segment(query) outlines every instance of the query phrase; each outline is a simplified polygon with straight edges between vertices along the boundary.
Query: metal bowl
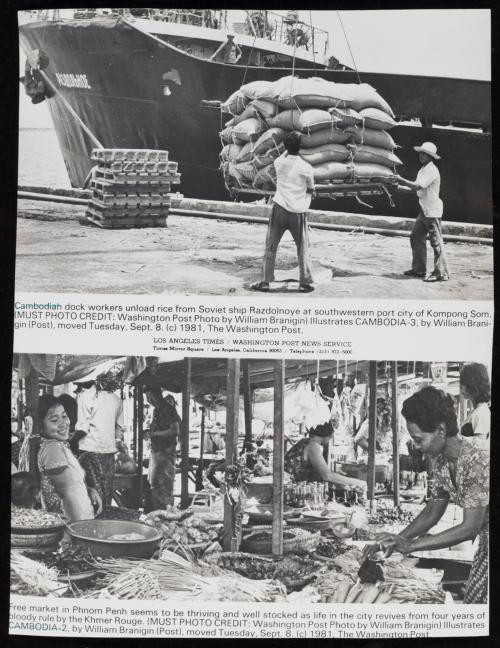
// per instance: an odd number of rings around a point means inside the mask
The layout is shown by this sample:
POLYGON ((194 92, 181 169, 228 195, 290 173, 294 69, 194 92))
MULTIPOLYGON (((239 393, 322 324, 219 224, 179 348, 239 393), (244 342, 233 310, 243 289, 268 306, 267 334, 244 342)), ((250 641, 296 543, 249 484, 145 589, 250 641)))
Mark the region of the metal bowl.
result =
POLYGON ((73 542, 89 550, 96 557, 106 558, 111 557, 115 558, 124 557, 147 559, 151 558, 158 546, 163 535, 156 529, 140 522, 124 520, 89 519, 71 523, 69 529, 73 542), (110 540, 110 537, 116 535, 130 534, 135 533, 142 535, 143 539, 110 540))

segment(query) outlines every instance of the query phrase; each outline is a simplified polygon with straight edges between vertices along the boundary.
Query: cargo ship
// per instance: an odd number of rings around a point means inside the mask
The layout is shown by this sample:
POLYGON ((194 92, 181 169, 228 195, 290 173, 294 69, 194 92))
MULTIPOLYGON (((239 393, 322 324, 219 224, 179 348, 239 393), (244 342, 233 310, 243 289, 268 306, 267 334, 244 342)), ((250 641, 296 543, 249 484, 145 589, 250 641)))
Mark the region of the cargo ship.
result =
MULTIPOLYGON (((58 11, 21 12, 19 28, 21 46, 27 58, 24 83, 34 102, 46 99, 72 186, 83 187, 92 166, 90 151, 95 147, 165 149, 178 164, 182 176, 181 191, 186 197, 231 200, 219 168, 220 137, 224 122, 217 105, 244 83, 260 79, 273 80, 292 73, 302 78, 317 76, 339 83, 370 83, 392 107, 399 125, 390 132, 401 147, 397 152, 403 163, 400 174, 413 179, 418 171, 418 161, 412 147, 425 141, 434 141, 441 155, 442 194, 446 220, 490 224, 492 220, 491 85, 488 81, 412 75, 373 73, 354 70, 329 53, 329 33, 298 20, 298 15, 282 15, 267 11, 171 10, 135 10, 74 10, 71 17, 58 15, 58 11), (210 59, 230 32, 242 51, 239 61, 231 63, 210 59)), ((397 194, 391 206, 385 196, 373 196, 368 207, 350 198, 318 199, 312 207, 410 217, 416 213, 415 195, 397 194)))

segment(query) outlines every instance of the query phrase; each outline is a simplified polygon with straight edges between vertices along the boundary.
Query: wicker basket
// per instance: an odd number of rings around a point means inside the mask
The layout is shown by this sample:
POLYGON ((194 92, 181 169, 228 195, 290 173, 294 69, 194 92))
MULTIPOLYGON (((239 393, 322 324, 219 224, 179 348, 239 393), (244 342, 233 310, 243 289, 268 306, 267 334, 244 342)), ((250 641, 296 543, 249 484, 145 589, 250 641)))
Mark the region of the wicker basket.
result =
POLYGON ((20 533, 13 530, 11 533, 11 547, 22 547, 31 548, 46 547, 59 544, 64 534, 64 527, 62 528, 52 529, 49 531, 40 532, 20 533))
MULTIPOLYGON (((321 536, 320 532, 311 533, 304 529, 288 527, 284 529, 283 550, 283 554, 293 553, 302 554, 311 552, 315 550, 320 540, 321 536)), ((258 528, 254 527, 253 532, 245 536, 242 542, 242 550, 251 553, 266 554, 270 554, 272 550, 272 536, 270 527, 258 528), (261 537, 264 533, 267 537, 261 537)))

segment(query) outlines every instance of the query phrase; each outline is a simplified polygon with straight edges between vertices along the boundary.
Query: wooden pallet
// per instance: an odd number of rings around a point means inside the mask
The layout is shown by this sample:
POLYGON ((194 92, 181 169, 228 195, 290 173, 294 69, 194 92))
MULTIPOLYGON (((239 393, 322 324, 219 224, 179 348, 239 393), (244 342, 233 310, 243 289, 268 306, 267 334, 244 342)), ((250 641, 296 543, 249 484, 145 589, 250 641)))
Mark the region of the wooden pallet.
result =
POLYGON ((114 171, 110 169, 98 166, 94 171, 94 178, 106 180, 117 185, 167 185, 180 183, 180 173, 170 174, 148 173, 144 172, 138 173, 128 173, 120 171, 114 171))
POLYGON ((99 162, 129 161, 146 162, 168 162, 168 151, 145 149, 129 149, 111 148, 109 149, 93 149, 91 156, 92 160, 99 162))
POLYGON ((89 206, 86 211, 85 217, 88 223, 107 229, 125 229, 149 227, 165 227, 167 223, 167 214, 161 213, 157 211, 146 214, 141 210, 140 212, 126 212, 122 210, 118 213, 102 212, 89 206))

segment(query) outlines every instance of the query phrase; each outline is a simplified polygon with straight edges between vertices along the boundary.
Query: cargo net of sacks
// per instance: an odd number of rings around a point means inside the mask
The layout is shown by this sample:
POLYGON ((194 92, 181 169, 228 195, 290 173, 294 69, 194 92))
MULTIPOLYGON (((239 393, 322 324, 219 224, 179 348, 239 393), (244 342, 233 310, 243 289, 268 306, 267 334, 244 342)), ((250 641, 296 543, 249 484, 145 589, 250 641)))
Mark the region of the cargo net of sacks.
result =
POLYGON ((365 84, 339 84, 316 77, 305 79, 288 76, 275 81, 254 81, 244 85, 232 94, 221 106, 222 112, 232 115, 220 134, 223 147, 220 154, 221 166, 227 189, 232 193, 242 191, 271 192, 275 190, 276 178, 274 160, 284 152, 283 140, 288 131, 298 131, 302 134, 300 156, 313 166, 316 189, 325 191, 346 188, 346 193, 355 194, 359 190, 377 185, 380 193, 384 191, 389 195, 384 185, 397 185, 395 168, 403 162, 393 153, 398 146, 388 131, 397 125, 391 108, 372 86, 365 84))
POLYGON ((177 162, 169 161, 168 151, 139 149, 93 149, 91 159, 95 162, 89 184, 91 195, 86 212, 86 221, 103 228, 165 227, 172 198, 172 185, 181 183, 177 162))

